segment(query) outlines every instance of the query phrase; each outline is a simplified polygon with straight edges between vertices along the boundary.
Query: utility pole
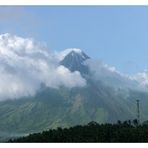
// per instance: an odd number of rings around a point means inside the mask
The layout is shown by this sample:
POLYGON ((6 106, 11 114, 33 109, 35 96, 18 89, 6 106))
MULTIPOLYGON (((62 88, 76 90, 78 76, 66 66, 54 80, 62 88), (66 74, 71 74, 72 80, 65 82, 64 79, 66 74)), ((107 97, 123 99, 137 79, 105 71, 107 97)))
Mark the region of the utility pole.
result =
POLYGON ((137 116, 138 126, 140 123, 140 111, 139 106, 140 100, 136 100, 137 104, 137 116))

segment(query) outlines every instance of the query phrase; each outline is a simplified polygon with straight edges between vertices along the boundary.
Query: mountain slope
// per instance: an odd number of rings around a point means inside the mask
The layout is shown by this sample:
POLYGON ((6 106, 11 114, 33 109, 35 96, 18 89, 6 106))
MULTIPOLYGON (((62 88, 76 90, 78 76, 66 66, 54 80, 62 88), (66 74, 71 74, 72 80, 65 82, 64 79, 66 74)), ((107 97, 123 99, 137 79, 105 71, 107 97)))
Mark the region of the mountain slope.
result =
POLYGON ((0 134, 2 137, 6 137, 24 135, 31 133, 58 127, 66 127, 73 126, 79 124, 86 124, 91 121, 95 121, 99 123, 111 122, 115 122, 118 120, 126 120, 131 119, 131 120, 136 118, 136 104, 135 99, 140 98, 142 103, 141 106, 144 107, 140 109, 141 116, 141 120, 146 120, 148 117, 148 111, 147 107, 148 101, 148 93, 146 93, 128 89, 116 89, 112 86, 108 86, 100 80, 93 79, 88 67, 84 63, 89 57, 85 53, 81 52, 76 52, 72 51, 59 63, 67 67, 71 71, 79 71, 86 80, 87 81, 87 85, 83 87, 75 87, 71 89, 62 86, 58 89, 55 89, 43 87, 34 97, 23 98, 16 100, 11 100, 0 102, 0 134))
MULTIPOLYGON (((134 97, 139 98, 138 94, 131 92, 131 96, 130 99, 124 100, 123 96, 118 96, 114 94, 111 88, 105 88, 100 85, 96 87, 97 91, 91 88, 93 84, 92 84, 86 88, 77 89, 77 88, 70 90, 70 91, 65 88, 61 88, 60 90, 51 89, 47 89, 43 91, 38 94, 33 98, 12 101, 2 102, 0 104, 0 110, 1 114, 0 119, 0 130, 2 134, 9 135, 18 135, 41 131, 46 129, 59 127, 68 127, 74 125, 81 124, 85 124, 91 121, 96 121, 100 123, 111 122, 115 122, 118 120, 126 120, 135 118, 135 107, 134 97)), ((147 112, 141 112, 145 118, 147 112)), ((142 97, 143 101, 148 95, 142 97)))

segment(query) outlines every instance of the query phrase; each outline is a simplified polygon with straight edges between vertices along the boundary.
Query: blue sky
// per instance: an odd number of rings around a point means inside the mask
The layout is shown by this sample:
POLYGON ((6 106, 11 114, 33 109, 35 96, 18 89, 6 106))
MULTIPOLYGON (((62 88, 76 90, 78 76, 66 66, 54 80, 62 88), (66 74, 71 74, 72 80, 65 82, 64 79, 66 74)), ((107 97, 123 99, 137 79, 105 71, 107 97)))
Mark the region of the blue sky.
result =
POLYGON ((62 50, 66 48, 80 48, 90 56, 93 58, 101 60, 105 63, 116 67, 120 71, 124 73, 133 74, 148 69, 148 6, 84 6, 44 6, 8 7, 0 6, 0 33, 6 33, 6 32, 18 35, 24 37, 32 37, 39 41, 43 41, 47 44, 49 49, 58 51, 62 50))

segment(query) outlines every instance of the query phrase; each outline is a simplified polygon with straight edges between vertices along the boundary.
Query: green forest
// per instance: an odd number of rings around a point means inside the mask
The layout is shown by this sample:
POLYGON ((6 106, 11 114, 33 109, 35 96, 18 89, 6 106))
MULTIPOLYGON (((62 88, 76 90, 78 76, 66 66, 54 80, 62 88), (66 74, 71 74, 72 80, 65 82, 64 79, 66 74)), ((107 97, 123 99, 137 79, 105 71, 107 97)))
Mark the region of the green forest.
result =
POLYGON ((23 137, 16 139, 12 139, 7 142, 19 142, 23 143, 27 142, 28 143, 32 142, 47 143, 54 143, 59 142, 68 143, 80 142, 78 143, 89 142, 89 143, 96 142, 101 142, 114 143, 119 142, 117 143, 128 142, 148 142, 148 124, 138 124, 138 122, 136 119, 132 121, 131 120, 125 121, 124 122, 118 121, 117 123, 111 124, 112 123, 98 124, 99 123, 93 121, 89 123, 86 125, 78 125, 73 127, 67 128, 62 128, 58 127, 57 129, 50 129, 50 130, 39 133, 30 134, 29 136, 23 137))

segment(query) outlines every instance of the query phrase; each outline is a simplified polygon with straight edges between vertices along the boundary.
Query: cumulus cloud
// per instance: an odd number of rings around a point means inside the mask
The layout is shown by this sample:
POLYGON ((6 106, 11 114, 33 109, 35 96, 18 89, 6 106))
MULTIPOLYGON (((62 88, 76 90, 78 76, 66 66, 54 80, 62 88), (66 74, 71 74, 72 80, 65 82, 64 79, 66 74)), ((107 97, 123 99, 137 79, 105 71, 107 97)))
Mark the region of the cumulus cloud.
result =
MULTIPOLYGON (((61 85, 69 88, 78 87, 83 87, 86 85, 86 81, 81 75, 79 71, 72 72, 64 66, 59 65, 59 61, 61 61, 66 55, 72 51, 74 51, 80 54, 83 52, 80 49, 74 48, 67 49, 61 52, 57 52, 48 50, 46 46, 41 43, 35 41, 31 38, 24 38, 17 36, 9 34, 2 34, 0 37, 0 101, 8 99, 14 99, 29 96, 35 95, 40 88, 42 83, 47 87, 58 89, 61 85)), ((123 74, 114 67, 108 65, 96 60, 89 59, 82 63, 88 67, 92 75, 92 79, 96 81, 98 80, 103 82, 106 85, 119 88, 128 88, 141 90, 148 91, 148 71, 131 76, 123 74)))
POLYGON ((85 79, 82 78, 80 73, 76 71, 77 72, 70 72, 66 67, 58 65, 57 58, 55 58, 55 54, 47 49, 45 46, 40 43, 36 42, 31 38, 24 38, 13 35, 7 34, 3 34, 1 35, 0 36, 0 100, 2 100, 18 98, 25 96, 35 95, 36 91, 40 89, 40 85, 43 84, 48 87, 57 88, 59 88, 59 86, 64 86, 69 88, 76 87, 76 86, 81 87, 85 86, 86 82, 85 79))

